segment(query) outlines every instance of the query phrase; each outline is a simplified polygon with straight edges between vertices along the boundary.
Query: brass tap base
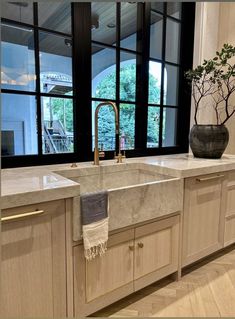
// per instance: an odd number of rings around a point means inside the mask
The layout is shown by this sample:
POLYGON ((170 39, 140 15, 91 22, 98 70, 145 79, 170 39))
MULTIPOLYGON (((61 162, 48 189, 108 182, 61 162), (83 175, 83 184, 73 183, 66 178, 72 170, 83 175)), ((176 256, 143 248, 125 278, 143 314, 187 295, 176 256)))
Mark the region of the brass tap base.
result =
POLYGON ((123 163, 123 159, 127 158, 126 157, 125 155, 125 151, 124 150, 124 155, 122 155, 121 151, 118 153, 119 154, 114 157, 117 161, 117 163, 123 163))

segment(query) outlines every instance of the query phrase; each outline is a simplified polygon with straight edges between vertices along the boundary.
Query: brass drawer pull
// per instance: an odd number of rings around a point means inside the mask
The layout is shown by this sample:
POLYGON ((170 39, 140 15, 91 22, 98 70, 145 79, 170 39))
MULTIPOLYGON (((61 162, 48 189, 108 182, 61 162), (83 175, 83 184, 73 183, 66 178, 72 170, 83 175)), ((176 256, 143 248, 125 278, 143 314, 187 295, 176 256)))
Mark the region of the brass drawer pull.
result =
POLYGON ((202 178, 196 178, 196 181, 201 182, 213 180, 217 179, 222 178, 225 176, 223 175, 217 175, 215 176, 208 177, 202 178))
POLYGON ((36 211, 25 213, 17 215, 13 215, 4 217, 1 218, 1 222, 12 221, 16 221, 23 218, 37 216, 37 215, 41 215, 45 212, 42 210, 36 210, 36 211))
POLYGON ((129 248, 130 251, 134 251, 134 246, 132 245, 130 245, 129 248))
POLYGON ((139 242, 138 245, 139 248, 143 248, 144 246, 145 245, 141 242, 139 242))

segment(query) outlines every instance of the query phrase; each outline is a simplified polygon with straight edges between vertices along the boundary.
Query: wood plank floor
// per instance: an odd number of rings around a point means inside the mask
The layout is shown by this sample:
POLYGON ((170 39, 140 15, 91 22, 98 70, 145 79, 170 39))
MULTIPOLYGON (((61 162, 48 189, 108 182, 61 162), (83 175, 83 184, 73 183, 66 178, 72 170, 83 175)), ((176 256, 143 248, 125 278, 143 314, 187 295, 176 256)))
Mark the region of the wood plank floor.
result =
POLYGON ((219 254, 213 259, 206 263, 204 262, 196 265, 189 269, 179 282, 174 282, 169 278, 148 287, 118 302, 99 312, 94 315, 96 317, 235 317, 235 247, 232 251, 231 248, 224 253, 219 254))

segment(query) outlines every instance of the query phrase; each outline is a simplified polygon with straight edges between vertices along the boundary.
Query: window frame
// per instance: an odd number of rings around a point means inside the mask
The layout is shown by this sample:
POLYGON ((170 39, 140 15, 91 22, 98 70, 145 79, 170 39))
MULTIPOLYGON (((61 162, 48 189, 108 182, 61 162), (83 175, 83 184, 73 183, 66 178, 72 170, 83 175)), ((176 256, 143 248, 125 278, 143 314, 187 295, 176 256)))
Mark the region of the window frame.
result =
MULTIPOLYGON (((72 62, 73 96, 66 96, 53 94, 53 97, 73 99, 74 131, 74 153, 42 154, 42 134, 38 134, 38 147, 39 153, 35 155, 11 156, 2 157, 2 167, 4 168, 65 163, 91 161, 93 160, 92 141, 92 121, 91 117, 92 109, 92 101, 97 100, 104 101, 105 99, 97 99, 92 98, 91 89, 92 74, 91 73, 91 52, 92 42, 99 44, 97 41, 92 41, 90 28, 91 22, 91 3, 87 2, 71 3, 72 25, 72 34, 65 34, 58 31, 51 30, 38 26, 37 3, 33 4, 34 25, 16 21, 14 23, 18 25, 33 28, 34 32, 36 73, 38 75, 40 71, 39 66, 39 32, 44 31, 57 35, 68 37, 72 40, 72 62)), ((136 63, 136 101, 128 104, 135 104, 135 149, 126 151, 126 157, 136 157, 180 153, 188 152, 188 137, 190 121, 191 91, 184 77, 185 71, 192 67, 193 56, 195 3, 182 3, 181 20, 179 64, 180 64, 178 101, 179 101, 177 128, 177 145, 172 147, 162 147, 162 138, 160 133, 159 139, 160 145, 156 148, 147 148, 148 89, 148 70, 150 43, 150 18, 151 6, 149 2, 138 3, 137 16, 138 31, 137 34, 137 52, 120 47, 119 42, 117 42, 115 47, 108 45, 104 45, 107 47, 112 47, 116 49, 117 58, 116 79, 116 86, 119 85, 120 52, 135 53, 137 58, 136 63)), ((27 92, 15 90, 2 89, 1 93, 9 93, 24 94, 36 96, 37 102, 37 110, 38 114, 37 123, 38 132, 41 132, 41 97, 49 95, 45 93, 40 93, 40 78, 37 75, 36 85, 36 92, 27 92)), ((164 9, 163 43, 165 40, 166 18, 178 21, 180 20, 172 17, 167 14, 167 3, 163 3, 164 9)), ((120 3, 117 3, 117 14, 118 36, 120 41, 120 3)), ((162 132, 163 109, 165 106, 161 97, 160 130, 162 132)), ((114 151, 106 151, 105 159, 113 159, 114 151)), ((2 18, 2 21, 10 24, 14 22, 9 19, 2 18)), ((122 103, 117 95, 115 102, 122 103)), ((116 150, 118 146, 118 141, 116 141, 116 150)), ((119 87, 117 91, 119 95, 119 87)))

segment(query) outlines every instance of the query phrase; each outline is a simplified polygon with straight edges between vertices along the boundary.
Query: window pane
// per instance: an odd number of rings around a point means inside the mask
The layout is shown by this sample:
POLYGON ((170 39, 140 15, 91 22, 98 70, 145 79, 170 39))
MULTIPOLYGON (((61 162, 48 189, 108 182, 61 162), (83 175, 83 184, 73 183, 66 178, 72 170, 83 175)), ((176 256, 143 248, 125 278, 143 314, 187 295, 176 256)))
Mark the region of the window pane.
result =
MULTIPOLYGON (((99 148, 104 150, 106 151, 111 150, 115 150, 115 114, 112 107, 107 105, 100 108, 99 112, 98 123, 98 142, 99 148)), ((95 114, 95 110, 99 102, 93 102, 92 105, 92 134, 93 148, 92 148, 94 151, 95 130, 94 119, 95 114)))
POLYGON ((2 94, 2 117, 1 121, 2 141, 2 156, 8 156, 38 154, 37 135, 37 125, 36 121, 37 117, 36 112, 36 100, 34 96, 23 95, 13 94, 2 94))
POLYGON ((164 105, 168 105, 177 106, 178 104, 178 100, 179 80, 179 68, 171 65, 166 64, 165 67, 165 76, 164 83, 165 81, 164 90, 164 105))
POLYGON ((163 125, 162 142, 164 147, 176 146, 176 141, 177 121, 177 109, 169 108, 164 108, 163 113, 163 125))
POLYGON ((167 20, 166 31, 166 61, 177 63, 179 62, 179 51, 180 31, 180 24, 168 18, 167 20))
POLYGON ((65 95, 68 94, 72 95, 72 50, 71 43, 70 39, 44 32, 40 32, 39 35, 40 61, 40 78, 41 82, 40 85, 42 93, 59 94, 65 95))
POLYGON ((1 46, 1 78, 2 88, 7 89, 21 90, 28 91, 35 91, 35 68, 34 45, 34 35, 33 30, 25 28, 20 27, 15 25, 9 25, 2 23, 1 28, 1 35, 2 39, 1 46))
POLYGON ((64 98, 43 97, 41 101, 42 105, 42 129, 43 151, 44 154, 65 153, 74 152, 74 135, 73 112, 73 100, 64 98))
POLYGON ((167 5, 167 14, 177 19, 180 19, 181 17, 181 6, 182 6, 181 2, 168 2, 167 5))
POLYGON ((11 1, 7 2, 8 1, 1 1, 1 17, 12 20, 26 23, 31 24, 33 24, 33 4, 32 2, 22 1, 15 2, 11 1))
POLYGON ((135 147, 135 105, 127 104, 121 104, 120 107, 120 145, 122 150, 134 149, 135 147))
POLYGON ((149 97, 148 99, 150 104, 160 104, 161 83, 161 72, 162 64, 157 62, 150 61, 149 64, 149 97))
POLYGON ((164 10, 164 3, 162 2, 152 2, 151 5, 151 9, 156 11, 163 12, 164 10))
POLYGON ((116 99, 116 52, 114 49, 104 48, 96 46, 93 46, 92 53, 92 97, 111 99, 116 99))
POLYGON ((121 41, 120 45, 121 47, 136 51, 137 20, 137 3, 131 3, 127 2, 125 3, 121 3, 121 20, 120 35, 121 41))
POLYGON ((154 12, 151 12, 151 17, 150 36, 150 57, 158 59, 161 59, 162 57, 162 41, 163 21, 163 16, 158 14, 154 12))
POLYGON ((92 32, 92 39, 93 41, 97 41, 106 44, 115 45, 116 41, 116 3, 107 3, 103 2, 99 3, 94 1, 91 5, 91 14, 92 24, 91 28, 92 32))
POLYGON ((126 101, 135 101, 136 99, 136 55, 124 52, 121 52, 120 74, 120 99, 126 101))
POLYGON ((147 136, 147 147, 150 148, 158 147, 159 145, 159 130, 160 112, 160 108, 158 107, 148 107, 148 117, 147 136))
POLYGON ((39 26, 43 27, 44 28, 69 34, 71 34, 71 3, 66 1, 61 2, 53 1, 54 2, 51 1, 47 2, 38 2, 38 14, 39 26))

